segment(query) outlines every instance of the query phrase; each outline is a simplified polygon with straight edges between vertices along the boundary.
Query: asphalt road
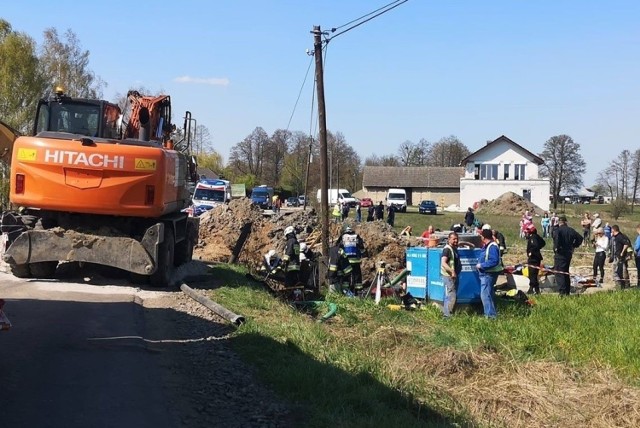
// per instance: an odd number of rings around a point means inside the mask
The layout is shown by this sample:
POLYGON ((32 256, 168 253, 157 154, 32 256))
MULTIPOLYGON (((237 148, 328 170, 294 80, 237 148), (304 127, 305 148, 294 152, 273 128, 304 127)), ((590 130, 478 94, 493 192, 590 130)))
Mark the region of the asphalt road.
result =
POLYGON ((160 367, 143 341, 122 338, 126 336, 144 336, 144 318, 141 307, 135 303, 133 292, 102 292, 99 287, 88 287, 82 284, 65 288, 61 283, 29 283, 0 272, 0 294, 7 302, 5 309, 13 324, 11 331, 0 333, 0 426, 5 427, 170 427, 178 425, 169 410, 167 397, 158 383, 160 367))

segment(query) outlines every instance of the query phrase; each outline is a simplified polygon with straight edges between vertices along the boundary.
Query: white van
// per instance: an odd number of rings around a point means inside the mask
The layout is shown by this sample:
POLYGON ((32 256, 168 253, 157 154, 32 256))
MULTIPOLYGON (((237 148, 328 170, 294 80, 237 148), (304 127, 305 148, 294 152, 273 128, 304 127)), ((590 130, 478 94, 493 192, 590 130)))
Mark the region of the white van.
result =
MULTIPOLYGON (((329 205, 334 205, 339 202, 343 204, 346 203, 353 208, 356 204, 356 200, 350 193, 347 189, 328 189, 328 201, 329 205)), ((317 199, 318 203, 321 203, 321 189, 318 189, 317 194, 317 199)))
POLYGON ((389 188, 387 194, 386 199, 388 207, 393 207, 397 211, 406 212, 407 208, 407 197, 405 189, 395 188, 389 188))

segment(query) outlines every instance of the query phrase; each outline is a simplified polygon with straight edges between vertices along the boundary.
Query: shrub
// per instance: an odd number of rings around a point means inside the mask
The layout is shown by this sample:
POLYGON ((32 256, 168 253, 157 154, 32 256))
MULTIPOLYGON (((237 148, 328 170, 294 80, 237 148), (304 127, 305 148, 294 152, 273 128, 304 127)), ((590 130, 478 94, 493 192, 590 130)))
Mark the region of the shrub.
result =
POLYGON ((621 198, 616 198, 618 199, 613 200, 611 204, 611 216, 612 216, 614 220, 618 220, 620 216, 628 211, 628 205, 625 200, 621 198))

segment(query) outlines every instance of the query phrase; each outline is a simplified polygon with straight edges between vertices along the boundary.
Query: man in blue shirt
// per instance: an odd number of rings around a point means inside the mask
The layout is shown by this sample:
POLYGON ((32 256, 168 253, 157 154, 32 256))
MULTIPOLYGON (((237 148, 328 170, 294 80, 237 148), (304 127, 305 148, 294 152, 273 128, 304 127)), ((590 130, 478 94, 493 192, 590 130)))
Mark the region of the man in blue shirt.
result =
POLYGON ((476 266, 479 273, 481 288, 481 298, 484 310, 485 317, 492 319, 496 318, 497 314, 495 304, 495 291, 494 287, 496 283, 498 275, 504 270, 500 256, 499 246, 494 240, 492 231, 488 229, 483 229, 481 233, 483 246, 482 247, 483 253, 480 257, 479 262, 476 266))

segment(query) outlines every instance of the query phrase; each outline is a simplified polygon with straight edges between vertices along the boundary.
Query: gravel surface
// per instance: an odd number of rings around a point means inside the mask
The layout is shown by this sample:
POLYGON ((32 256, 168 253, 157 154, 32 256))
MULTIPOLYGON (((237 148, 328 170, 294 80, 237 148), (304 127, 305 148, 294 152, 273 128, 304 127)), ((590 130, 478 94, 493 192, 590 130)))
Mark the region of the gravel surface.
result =
POLYGON ((166 377, 163 381, 167 397, 175 397, 170 404, 177 417, 179 426, 188 427, 288 427, 297 426, 290 405, 258 381, 255 371, 241 360, 229 347, 229 335, 236 329, 206 308, 180 292, 166 292, 143 299, 149 349, 159 355, 166 377))

